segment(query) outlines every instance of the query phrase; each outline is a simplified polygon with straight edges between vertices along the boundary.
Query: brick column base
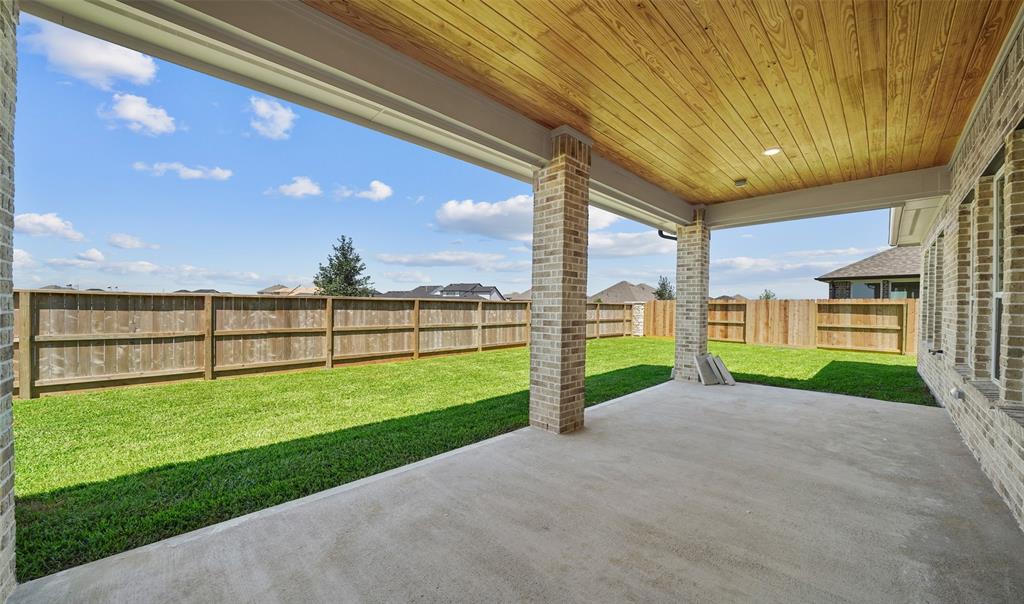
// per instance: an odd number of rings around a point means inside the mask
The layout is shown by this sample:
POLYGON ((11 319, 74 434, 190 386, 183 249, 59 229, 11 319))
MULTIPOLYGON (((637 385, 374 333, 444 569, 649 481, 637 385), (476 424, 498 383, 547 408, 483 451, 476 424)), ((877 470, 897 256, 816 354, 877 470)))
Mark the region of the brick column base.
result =
POLYGON ((699 380, 693 356, 707 353, 707 348, 710 232, 704 221, 704 210, 697 209, 693 225, 677 227, 676 321, 675 336, 676 340, 674 378, 678 380, 695 381, 699 380))
POLYGON ((555 433, 566 433, 581 429, 584 419, 584 376, 586 352, 586 331, 589 175, 590 171, 590 141, 578 133, 563 127, 552 132, 552 161, 534 174, 532 301, 530 344, 530 392, 529 415, 531 426, 555 433))

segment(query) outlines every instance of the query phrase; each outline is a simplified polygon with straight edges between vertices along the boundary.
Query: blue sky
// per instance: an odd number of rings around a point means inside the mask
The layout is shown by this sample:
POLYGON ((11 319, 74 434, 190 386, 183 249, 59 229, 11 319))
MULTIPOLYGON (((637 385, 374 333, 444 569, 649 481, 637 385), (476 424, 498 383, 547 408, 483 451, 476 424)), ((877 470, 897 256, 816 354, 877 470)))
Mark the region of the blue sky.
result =
MULTIPOLYGON (((309 283, 339 234, 353 237, 378 290, 407 289, 423 283, 478 282, 497 285, 504 293, 529 288, 530 185, 341 120, 23 15, 20 27, 16 152, 15 287, 37 287, 53 283, 141 291, 168 291, 208 287, 245 294, 275 283, 309 283)), ((782 297, 826 297, 827 289, 812 278, 886 247, 887 211, 712 232, 711 293, 754 295, 769 287, 782 297)), ((660 239, 646 226, 592 209, 589 289, 592 293, 621 280, 655 283, 659 274, 673 276, 675 244, 660 239)))

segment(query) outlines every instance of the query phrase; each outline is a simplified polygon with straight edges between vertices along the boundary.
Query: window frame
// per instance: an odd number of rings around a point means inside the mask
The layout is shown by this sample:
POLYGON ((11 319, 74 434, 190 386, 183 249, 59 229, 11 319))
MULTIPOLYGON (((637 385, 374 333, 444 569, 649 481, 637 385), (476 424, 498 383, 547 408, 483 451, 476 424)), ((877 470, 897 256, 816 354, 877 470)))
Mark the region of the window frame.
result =
POLYGON ((993 263, 992 286, 991 357, 991 371, 992 381, 1001 385, 1001 342, 1002 314, 1004 291, 1004 260, 1002 250, 1004 243, 1005 212, 1004 208, 1005 166, 997 171, 994 178, 993 205, 993 228, 992 243, 993 263))

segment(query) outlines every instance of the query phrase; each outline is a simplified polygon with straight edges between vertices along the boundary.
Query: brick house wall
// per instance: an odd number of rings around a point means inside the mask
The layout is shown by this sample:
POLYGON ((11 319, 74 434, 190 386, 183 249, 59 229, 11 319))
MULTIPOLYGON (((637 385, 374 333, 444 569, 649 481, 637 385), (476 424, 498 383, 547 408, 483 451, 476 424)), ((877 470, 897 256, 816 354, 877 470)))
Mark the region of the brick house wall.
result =
POLYGON ((3 0, 0 4, 0 98, 0 603, 6 600, 15 587, 14 449, 12 426, 13 358, 13 283, 12 279, 14 188, 14 149, 13 145, 17 63, 16 56, 16 28, 18 20, 18 4, 16 0, 3 0))
POLYGON ((1017 130, 1024 116, 1024 34, 1017 32, 1006 55, 994 69, 993 76, 961 138, 961 142, 951 161, 952 188, 924 242, 918 369, 936 399, 945 406, 961 436, 1024 529, 1024 312, 1024 131, 1017 130), (1005 216, 1003 266, 1004 283, 999 337, 1001 382, 993 381, 992 360, 994 267, 995 185, 996 159, 1002 153, 1004 157, 1002 169, 1006 183, 1001 208, 1005 216))

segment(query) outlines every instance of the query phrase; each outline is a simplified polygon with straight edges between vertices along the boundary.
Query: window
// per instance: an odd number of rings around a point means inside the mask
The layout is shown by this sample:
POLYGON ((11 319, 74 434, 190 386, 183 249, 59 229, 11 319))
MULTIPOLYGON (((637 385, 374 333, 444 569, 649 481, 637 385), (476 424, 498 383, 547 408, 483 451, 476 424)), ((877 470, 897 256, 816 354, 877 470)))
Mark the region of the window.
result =
POLYGON ((1004 243, 1003 239, 1005 222, 1003 202, 1005 177, 1001 169, 996 176, 993 204, 994 229, 993 236, 993 267, 992 336, 992 375, 994 380, 998 382, 1001 378, 1000 370, 1001 350, 1001 328, 1003 297, 1003 263, 1004 243))
POLYGON ((890 299, 915 299, 919 298, 920 286, 919 282, 892 282, 890 286, 890 299))
POLYGON ((881 297, 881 286, 880 282, 854 282, 852 289, 852 298, 859 299, 877 299, 881 297))

